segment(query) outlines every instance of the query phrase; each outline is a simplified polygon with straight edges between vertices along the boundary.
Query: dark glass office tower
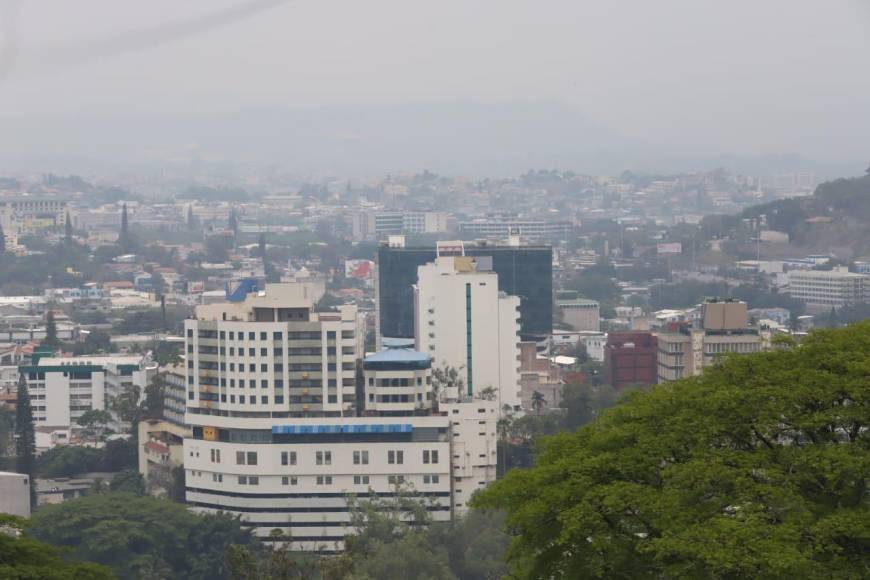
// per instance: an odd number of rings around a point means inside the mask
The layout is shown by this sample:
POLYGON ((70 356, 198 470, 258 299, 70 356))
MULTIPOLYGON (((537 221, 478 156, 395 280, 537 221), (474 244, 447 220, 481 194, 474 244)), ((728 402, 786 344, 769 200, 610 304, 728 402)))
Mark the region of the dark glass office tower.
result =
MULTIPOLYGON (((476 245, 465 242, 465 255, 476 257, 491 257, 492 269, 498 274, 499 288, 502 292, 521 297, 521 332, 524 338, 542 337, 552 332, 553 293, 552 288, 552 248, 548 246, 512 246, 476 245)), ((378 266, 378 297, 380 332, 382 336, 414 338, 414 304, 412 286, 416 284, 418 266, 435 261, 437 250, 433 247, 389 247, 384 245, 379 247, 377 258, 378 266)))

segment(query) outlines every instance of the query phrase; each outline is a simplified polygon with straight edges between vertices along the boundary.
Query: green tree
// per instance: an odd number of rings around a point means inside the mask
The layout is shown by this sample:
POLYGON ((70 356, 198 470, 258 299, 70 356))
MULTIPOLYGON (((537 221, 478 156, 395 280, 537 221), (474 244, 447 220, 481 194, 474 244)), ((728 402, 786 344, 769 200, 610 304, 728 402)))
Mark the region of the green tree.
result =
POLYGON ((131 493, 137 495, 144 495, 145 491, 145 482, 141 473, 135 469, 127 469, 116 474, 112 479, 109 487, 112 492, 122 492, 131 493))
POLYGON ((145 389, 145 397, 142 403, 143 411, 143 418, 157 419, 162 418, 164 406, 164 397, 167 385, 164 373, 157 373, 151 380, 145 389))
POLYGON ((266 243, 266 237, 265 233, 260 233, 258 240, 258 256, 264 260, 266 259, 267 244, 266 243))
POLYGON ((605 302, 609 302, 618 299, 620 290, 618 285, 610 276, 602 274, 588 274, 583 273, 566 284, 567 288, 576 291, 582 296, 589 299, 605 302))
POLYGON ((466 395, 465 382, 460 373, 462 368, 453 367, 446 365, 432 369, 432 391, 435 410, 437 411, 442 393, 447 389, 456 389, 458 396, 462 397, 466 395))
POLYGON ((65 238, 65 243, 69 244, 73 243, 73 229, 71 217, 69 211, 67 211, 65 217, 65 233, 64 240, 65 238))
POLYGON ((50 478, 75 476, 82 473, 98 471, 102 470, 104 462, 104 455, 101 450, 90 447, 67 445, 58 445, 41 454, 37 463, 39 476, 50 478))
POLYGON ((97 564, 86 562, 66 562, 61 550, 30 538, 26 533, 26 520, 0 513, 0 528, 5 529, 0 535, 0 578, 27 580, 110 580, 114 577, 110 570, 97 564))
POLYGON ((41 344, 43 346, 48 347, 54 350, 60 347, 60 343, 57 332, 57 326, 53 309, 49 309, 46 316, 46 335, 41 344))
POLYGON ((92 409, 85 412, 77 419, 76 423, 85 429, 86 435, 96 441, 100 439, 104 433, 107 426, 112 420, 111 414, 105 410, 97 409, 92 409))
POLYGON ((238 237, 238 218, 235 207, 231 207, 228 218, 228 229, 232 231, 234 240, 238 237))
POLYGON ((540 414, 543 407, 547 405, 546 397, 541 393, 536 390, 532 393, 531 400, 531 405, 534 411, 538 414, 540 414))
POLYGON ((76 561, 93 561, 110 567, 117 576, 124 578, 141 577, 142 570, 170 571, 162 577, 201 579, 212 578, 232 578, 223 556, 231 545, 243 545, 259 551, 259 546, 250 532, 241 526, 239 519, 225 514, 197 515, 187 510, 185 506, 170 501, 124 493, 110 493, 74 499, 57 505, 45 506, 35 513, 28 531, 37 539, 68 550, 69 559, 76 561))
POLYGON ((510 553, 515 577, 702 578, 862 578, 870 565, 870 507, 866 496, 870 440, 870 382, 870 321, 842 329, 814 332, 799 345, 789 349, 727 358, 698 377, 660 385, 647 392, 638 392, 585 428, 542 440, 538 464, 531 470, 514 470, 475 499, 475 506, 507 509, 507 525, 515 534, 510 553))
POLYGON ((36 462, 35 455, 36 447, 33 415, 27 381, 25 375, 21 372, 18 382, 16 400, 15 434, 16 440, 17 472, 29 475, 30 484, 30 494, 31 508, 36 506, 35 482, 36 462))

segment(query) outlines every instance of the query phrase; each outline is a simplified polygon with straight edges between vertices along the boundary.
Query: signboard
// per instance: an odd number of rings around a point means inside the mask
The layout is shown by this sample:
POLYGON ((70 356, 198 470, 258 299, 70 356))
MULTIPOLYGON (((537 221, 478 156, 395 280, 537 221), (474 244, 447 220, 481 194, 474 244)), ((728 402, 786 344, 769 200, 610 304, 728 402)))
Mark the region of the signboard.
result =
POLYGON ((374 261, 358 259, 356 260, 349 260, 345 261, 345 268, 344 272, 345 278, 352 278, 362 280, 371 280, 374 266, 374 261))
POLYGON ((436 244, 436 251, 438 256, 464 256, 464 245, 462 241, 438 241, 436 244))
POLYGON ((204 290, 204 281, 193 281, 188 283, 188 294, 202 293, 204 290))
POLYGON ((669 243, 659 243, 657 246, 657 252, 659 255, 666 254, 682 254, 682 248, 680 242, 671 242, 669 243))

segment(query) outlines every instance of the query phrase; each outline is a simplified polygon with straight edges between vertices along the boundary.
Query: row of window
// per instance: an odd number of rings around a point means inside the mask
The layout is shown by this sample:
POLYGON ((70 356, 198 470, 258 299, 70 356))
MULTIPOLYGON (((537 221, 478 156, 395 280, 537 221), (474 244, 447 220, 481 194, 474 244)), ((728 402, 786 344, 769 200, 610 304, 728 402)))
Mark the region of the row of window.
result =
MULTIPOLYGON (((260 482, 260 476, 241 475, 236 477, 239 485, 246 485, 257 486, 260 482)), ((440 476, 436 474, 427 474, 422 477, 424 485, 436 485, 440 483, 440 476)), ((357 475, 353 476, 353 485, 370 485, 371 480, 371 476, 367 475, 357 475)), ((299 478, 295 476, 281 476, 281 482, 283 486, 298 486, 299 478)), ((333 476, 316 476, 315 481, 318 486, 333 485, 334 481, 333 476)), ((390 475, 387 477, 389 485, 400 485, 406 482, 405 476, 401 475, 390 475)), ((223 483, 223 474, 219 473, 212 473, 212 479, 214 483, 223 483)))
MULTIPOLYGON (((258 465, 258 451, 236 451, 236 465, 258 465)), ((280 451, 281 466, 293 466, 297 465, 298 456, 296 451, 280 451)), ((368 465, 370 461, 370 450, 355 450, 352 455, 354 465, 368 465)), ((332 450, 315 451, 315 465, 332 465, 332 450)), ((424 464, 439 464, 439 450, 422 450, 422 459, 424 464)), ((404 464, 404 450, 388 450, 387 457, 389 464, 404 464)), ((211 448, 210 453, 210 459, 212 463, 221 463, 220 449, 211 448)))
MULTIPOLYGON (((256 332, 252 331, 245 332, 239 331, 230 331, 198 330, 198 338, 208 339, 237 340, 242 341, 246 339, 250 341, 259 340, 264 341, 269 340, 269 333, 265 331, 256 332)), ((291 331, 286 333, 287 340, 320 340, 322 335, 320 331, 291 331)), ((285 333, 280 331, 273 331, 271 340, 278 341, 284 340, 285 333)), ((341 331, 341 339, 349 339, 354 338, 354 331, 341 331)), ((336 340, 336 331, 327 331, 327 340, 336 340)), ((193 329, 191 328, 187 329, 187 338, 193 338, 193 329)))

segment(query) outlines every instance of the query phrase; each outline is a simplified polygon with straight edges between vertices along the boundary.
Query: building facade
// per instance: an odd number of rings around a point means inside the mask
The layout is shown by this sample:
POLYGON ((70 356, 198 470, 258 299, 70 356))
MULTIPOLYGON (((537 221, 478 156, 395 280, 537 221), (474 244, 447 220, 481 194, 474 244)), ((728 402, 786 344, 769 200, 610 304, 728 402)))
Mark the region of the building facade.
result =
POLYGON ((43 356, 35 359, 32 364, 19 367, 19 371, 26 377, 36 427, 68 429, 74 428, 79 417, 89 410, 107 410, 113 415, 113 422, 109 427, 115 431, 122 431, 130 427, 118 417, 111 404, 112 399, 132 388, 138 388, 142 394, 157 370, 157 365, 147 357, 122 355, 58 357, 43 356))
POLYGON ((845 267, 828 271, 808 270, 792 270, 788 272, 789 293, 792 297, 800 300, 811 306, 828 307, 838 308, 847 305, 866 301, 870 295, 870 286, 867 282, 869 276, 862 274, 849 272, 845 267))
POLYGON ((0 471, 0 514, 8 514, 24 518, 29 518, 31 514, 30 495, 30 489, 31 481, 27 474, 0 471))
POLYGON ((447 521, 453 513, 466 508, 469 494, 494 480, 497 408, 494 401, 444 401, 439 412, 432 394, 431 361, 426 354, 401 348, 374 354, 362 362, 362 382, 356 390, 350 362, 360 355, 353 308, 337 313, 317 313, 305 291, 289 285, 267 285, 264 290, 252 292, 238 302, 198 307, 196 319, 187 321, 187 381, 186 420, 191 430, 183 444, 187 503, 198 512, 234 512, 266 542, 289 542, 291 549, 341 551, 345 536, 352 533, 350 495, 375 496, 387 502, 409 492, 423 498, 433 521, 447 521))
POLYGON ((764 341, 762 334, 758 329, 749 325, 749 317, 746 303, 732 300, 707 302, 702 307, 700 326, 694 326, 689 323, 669 323, 664 332, 658 333, 657 374, 660 383, 698 375, 706 368, 714 364, 722 356, 733 353, 746 354, 761 351, 764 341))
MULTIPOLYGON (((455 242, 463 255, 491 261, 491 271, 498 274, 499 289, 509 295, 520 297, 521 333, 525 337, 541 340, 552 333, 553 294, 552 273, 552 248, 548 246, 520 246, 455 242)), ((417 283, 418 267, 433 262, 441 254, 436 247, 405 247, 404 240, 400 239, 393 243, 380 246, 377 255, 376 277, 378 337, 392 337, 415 338, 413 286, 417 283)))
POLYGON ((543 241, 557 241, 566 240, 570 237, 573 227, 572 222, 564 221, 524 220, 514 219, 492 218, 487 219, 483 218, 459 223, 459 233, 464 237, 502 239, 512 235, 520 236, 529 240, 538 242, 543 241))
POLYGON ((656 368, 657 342, 656 336, 649 332, 612 332, 607 335, 607 339, 604 349, 604 382, 618 389, 637 386, 647 387, 657 382, 656 368))
POLYGON ((418 267, 418 281, 415 287, 416 348, 430 356, 437 367, 452 367, 460 371, 470 398, 488 388, 495 389, 499 406, 507 405, 516 410, 520 410, 519 361, 520 350, 519 297, 507 295, 499 291, 498 274, 493 271, 479 269, 480 264, 469 256, 441 256, 432 263, 418 267))
POLYGON ((559 309, 563 322, 576 331, 592 331, 596 332, 600 330, 600 307, 598 301, 577 298, 566 300, 557 300, 557 308, 559 309))

